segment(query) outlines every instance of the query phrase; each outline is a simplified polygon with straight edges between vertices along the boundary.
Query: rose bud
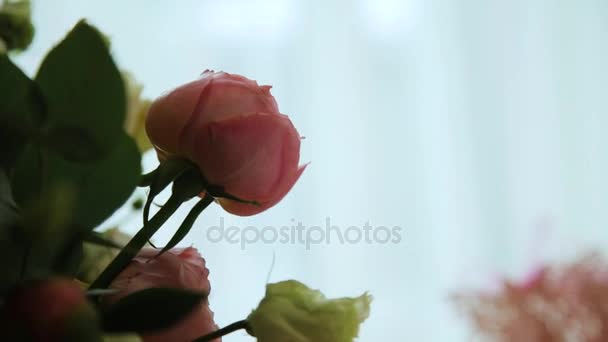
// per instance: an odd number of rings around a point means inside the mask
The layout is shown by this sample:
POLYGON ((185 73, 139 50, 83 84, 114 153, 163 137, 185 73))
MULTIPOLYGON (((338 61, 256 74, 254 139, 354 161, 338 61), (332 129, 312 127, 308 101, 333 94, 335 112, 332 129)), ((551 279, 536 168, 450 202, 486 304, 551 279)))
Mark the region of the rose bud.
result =
MULTIPOLYGON (((109 305, 132 293, 149 288, 171 288, 192 289, 210 293, 210 284, 208 278, 209 272, 205 265, 205 261, 195 248, 190 247, 183 249, 172 249, 158 256, 158 249, 144 248, 132 261, 129 265, 111 284, 109 288, 121 290, 117 294, 104 297, 104 305, 109 305)), ((166 341, 179 342, 189 342, 200 336, 205 335, 218 329, 213 320, 213 313, 209 307, 209 303, 205 299, 200 306, 175 325, 165 330, 158 332, 141 334, 144 342, 162 342, 166 341)))
POLYGON ((290 280, 267 285, 265 297, 247 319, 249 326, 249 332, 260 342, 293 342, 304 341, 327 342, 351 342, 357 337, 360 325, 369 315, 371 296, 367 294, 354 298, 327 299, 320 291, 311 289, 296 280, 290 280))
POLYGON ((225 193, 247 201, 255 201, 258 205, 250 204, 224 198, 217 199, 221 206, 230 213, 243 216, 253 215, 274 206, 286 195, 303 172, 305 166, 299 166, 300 136, 288 117, 280 113, 276 101, 270 93, 270 86, 260 86, 254 81, 241 76, 221 72, 205 71, 199 79, 181 86, 154 101, 149 111, 146 123, 146 131, 161 160, 171 156, 185 157, 196 164, 207 181, 214 186, 222 187, 225 193))
POLYGON ((99 325, 94 308, 87 302, 83 288, 76 282, 70 279, 54 278, 25 285, 7 296, 0 317, 0 341, 7 341, 81 341, 101 341, 101 334, 99 325))

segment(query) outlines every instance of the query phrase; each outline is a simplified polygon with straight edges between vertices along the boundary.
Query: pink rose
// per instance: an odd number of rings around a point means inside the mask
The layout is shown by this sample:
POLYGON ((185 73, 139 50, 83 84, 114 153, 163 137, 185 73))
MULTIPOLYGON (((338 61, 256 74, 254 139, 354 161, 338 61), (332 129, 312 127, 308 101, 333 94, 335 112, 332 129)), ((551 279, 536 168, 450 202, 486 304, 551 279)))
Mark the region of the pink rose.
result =
POLYGON ((218 199, 224 209, 236 215, 247 216, 261 212, 275 205, 286 195, 303 172, 305 166, 299 166, 300 136, 288 117, 280 113, 276 101, 270 93, 270 86, 260 86, 254 81, 241 76, 221 72, 205 71, 199 79, 179 87, 156 100, 150 108, 146 123, 146 130, 161 159, 174 155, 185 157, 197 164, 205 178, 214 185, 223 187, 225 192, 242 199, 259 202, 259 207, 226 199, 218 199))
POLYGON ((71 337, 76 337, 71 330, 76 327, 69 325, 78 317, 88 317, 92 322, 96 320, 94 311, 87 301, 83 290, 80 285, 71 279, 59 278, 53 278, 23 286, 8 296, 2 308, 2 313, 0 317, 0 340, 5 341, 29 340, 36 341, 62 341, 71 337))
MULTIPOLYGON (((130 294, 147 288, 164 287, 201 290, 210 293, 210 284, 208 278, 209 272, 203 259, 195 248, 190 247, 183 249, 171 249, 157 258, 158 250, 152 249, 144 249, 135 257, 131 263, 111 284, 110 288, 122 290, 118 294, 105 297, 105 304, 111 304, 130 294)), ((151 334, 146 334, 142 336, 145 342, 187 342, 216 330, 217 327, 213 320, 213 313, 209 307, 208 301, 204 301, 200 306, 181 321, 167 330, 151 334)))

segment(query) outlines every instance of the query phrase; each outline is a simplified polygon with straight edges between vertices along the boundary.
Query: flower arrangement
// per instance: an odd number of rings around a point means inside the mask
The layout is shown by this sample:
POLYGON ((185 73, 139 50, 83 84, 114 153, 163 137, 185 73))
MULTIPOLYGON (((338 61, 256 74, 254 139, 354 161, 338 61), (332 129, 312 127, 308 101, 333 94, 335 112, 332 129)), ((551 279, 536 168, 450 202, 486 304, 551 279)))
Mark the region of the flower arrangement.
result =
POLYGON ((307 166, 300 164, 300 136, 287 115, 281 114, 269 88, 245 77, 223 72, 205 71, 199 78, 152 101, 141 99, 141 87, 128 72, 121 72, 109 52, 109 41, 98 29, 82 20, 48 53, 33 78, 28 77, 11 61, 11 54, 28 47, 34 32, 30 19, 30 3, 26 0, 0 1, 0 137, 3 150, 0 159, 0 333, 1 341, 219 341, 222 336, 242 328, 261 342, 348 342, 357 337, 359 326, 368 316, 371 299, 368 293, 356 298, 327 299, 320 293, 293 279, 268 285, 265 297, 245 319, 222 328, 217 327, 207 299, 211 289, 205 261, 196 248, 175 248, 191 230, 198 215, 214 202, 234 215, 254 215, 273 207, 290 191, 307 166), (150 189, 142 210, 143 226, 133 237, 114 229, 99 233, 98 226, 125 204, 137 186, 150 189), (165 247, 147 245, 156 232, 186 201, 199 198, 165 247), (153 147, 160 161, 158 168, 142 176, 141 153, 153 147), (154 215, 149 214, 153 199, 165 188, 171 188, 171 196, 154 215))

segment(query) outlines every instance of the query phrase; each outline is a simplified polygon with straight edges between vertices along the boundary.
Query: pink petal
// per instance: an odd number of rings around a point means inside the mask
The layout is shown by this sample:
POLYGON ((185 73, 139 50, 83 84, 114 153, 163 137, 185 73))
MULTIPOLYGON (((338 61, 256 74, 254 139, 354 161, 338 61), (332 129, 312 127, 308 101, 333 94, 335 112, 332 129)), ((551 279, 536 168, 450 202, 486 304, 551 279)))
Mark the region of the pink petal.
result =
POLYGON ((298 169, 300 142, 300 136, 287 116, 263 113, 253 113, 208 124, 200 129, 201 134, 197 138, 196 144, 190 154, 192 159, 196 161, 205 176, 212 184, 223 186, 227 192, 242 199, 253 200, 272 206, 285 195, 294 184, 302 170, 298 169))
POLYGON ((274 198, 261 202, 259 206, 257 206, 250 204, 242 203, 226 199, 219 199, 221 206, 227 211, 233 214, 241 216, 250 216, 259 213, 272 207, 282 200, 291 189, 304 171, 308 164, 306 164, 297 168, 297 172, 284 182, 282 182, 280 187, 277 191, 274 198))
POLYGON ((146 122, 146 132, 156 148, 166 153, 174 154, 178 152, 179 142, 183 129, 187 126, 200 99, 201 94, 209 82, 211 78, 204 77, 200 79, 181 86, 155 100, 152 104, 147 115, 146 122))

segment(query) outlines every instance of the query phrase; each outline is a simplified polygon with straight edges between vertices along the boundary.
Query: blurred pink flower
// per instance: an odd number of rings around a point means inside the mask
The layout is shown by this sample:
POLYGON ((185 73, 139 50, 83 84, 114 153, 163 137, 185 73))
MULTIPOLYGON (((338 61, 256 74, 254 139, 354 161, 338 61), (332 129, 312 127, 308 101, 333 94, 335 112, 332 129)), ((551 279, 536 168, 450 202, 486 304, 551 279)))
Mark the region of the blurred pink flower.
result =
MULTIPOLYGON (((208 278, 209 272, 205 265, 205 261, 194 247, 172 249, 158 257, 154 257, 160 252, 156 249, 144 248, 125 270, 115 279, 110 288, 122 290, 115 295, 106 297, 106 304, 111 304, 134 292, 149 288, 162 287, 194 289, 210 293, 210 284, 208 278)), ((210 309, 208 301, 204 301, 199 307, 180 322, 167 330, 152 334, 143 334, 144 342, 189 342, 196 338, 207 334, 218 329, 213 319, 213 313, 210 309)), ((222 341, 217 338, 216 342, 222 341)))
POLYGON ((608 341, 608 262, 597 253, 592 253, 571 264, 541 267, 535 270, 521 282, 503 281, 502 286, 496 293, 478 292, 465 292, 457 293, 454 298, 458 306, 471 317, 474 324, 481 335, 491 341, 512 342, 518 341, 535 342, 595 342, 608 341))
POLYGON ((95 312, 86 299, 83 289, 76 281, 66 278, 52 278, 23 285, 5 298, 0 311, 0 341, 33 341, 50 342, 70 340, 82 338, 76 325, 82 325, 86 320, 94 322, 90 328, 96 325, 95 312))

